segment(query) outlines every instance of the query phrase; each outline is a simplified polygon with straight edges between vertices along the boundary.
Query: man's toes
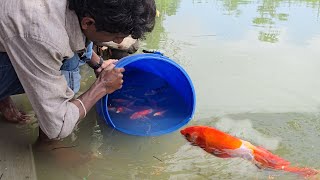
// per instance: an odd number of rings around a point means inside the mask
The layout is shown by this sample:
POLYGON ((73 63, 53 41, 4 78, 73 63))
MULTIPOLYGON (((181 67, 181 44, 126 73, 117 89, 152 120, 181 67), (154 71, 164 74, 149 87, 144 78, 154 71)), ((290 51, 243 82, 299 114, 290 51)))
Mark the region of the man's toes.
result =
POLYGON ((22 111, 20 111, 21 115, 20 116, 24 118, 31 119, 32 115, 30 114, 28 114, 22 111))
POLYGON ((25 123, 30 121, 31 120, 31 116, 24 113, 25 114, 21 114, 18 119, 19 123, 25 123))
POLYGON ((23 123, 21 124, 29 122, 31 119, 31 115, 27 115, 27 114, 23 112, 19 112, 17 113, 13 113, 7 114, 6 113, 4 117, 7 122, 14 123, 23 123))

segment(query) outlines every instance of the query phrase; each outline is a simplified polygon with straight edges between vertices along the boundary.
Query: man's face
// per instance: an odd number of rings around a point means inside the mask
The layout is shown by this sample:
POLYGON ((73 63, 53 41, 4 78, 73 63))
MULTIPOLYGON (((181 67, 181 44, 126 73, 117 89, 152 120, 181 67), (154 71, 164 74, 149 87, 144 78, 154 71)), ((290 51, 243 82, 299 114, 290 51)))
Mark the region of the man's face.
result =
POLYGON ((97 32, 94 24, 94 20, 93 19, 88 17, 84 17, 81 21, 81 27, 83 32, 88 39, 94 42, 107 42, 112 41, 118 44, 120 44, 123 40, 124 38, 128 36, 120 33, 112 33, 101 31, 97 32))

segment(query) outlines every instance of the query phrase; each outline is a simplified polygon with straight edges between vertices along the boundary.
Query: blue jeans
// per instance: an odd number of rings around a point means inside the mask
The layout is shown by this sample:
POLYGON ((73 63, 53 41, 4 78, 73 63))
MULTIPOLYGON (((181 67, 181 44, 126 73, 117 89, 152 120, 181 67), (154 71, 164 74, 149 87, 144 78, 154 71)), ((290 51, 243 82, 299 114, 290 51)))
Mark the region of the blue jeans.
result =
POLYGON ((24 93, 24 90, 19 80, 15 71, 7 54, 8 53, 0 52, 0 100, 1 100, 11 95, 20 94, 24 93))
POLYGON ((79 66, 84 64, 84 63, 76 53, 75 54, 72 58, 64 60, 63 63, 63 64, 60 69, 62 74, 65 76, 68 85, 76 94, 80 89, 80 82, 81 78, 79 66))
POLYGON ((93 50, 93 43, 91 42, 87 45, 86 50, 87 51, 83 54, 81 58, 79 57, 77 53, 71 58, 63 61, 63 64, 60 69, 62 74, 65 76, 68 85, 76 94, 80 89, 80 79, 81 81, 80 68, 78 68, 87 62, 85 61, 90 61, 92 56, 93 50))
POLYGON ((72 58, 64 60, 62 65, 60 69, 62 74, 63 74, 67 81, 68 86, 72 89, 74 93, 75 93, 79 92, 80 88, 80 82, 81 78, 79 65, 80 66, 81 66, 87 62, 85 61, 90 61, 92 56, 93 50, 93 43, 91 42, 87 45, 86 52, 82 55, 81 59, 76 52, 72 58))
MULTIPOLYGON (((19 94, 23 94, 24 90, 20 82, 14 69, 8 56, 6 52, 0 52, 0 100, 1 100, 9 96, 19 94)), ((75 53, 75 54, 72 58, 64 60, 62 65, 61 68, 61 72, 65 77, 67 81, 68 86, 76 93, 79 91, 80 87, 80 79, 81 79, 79 67, 83 62, 81 63, 79 56, 75 53)))

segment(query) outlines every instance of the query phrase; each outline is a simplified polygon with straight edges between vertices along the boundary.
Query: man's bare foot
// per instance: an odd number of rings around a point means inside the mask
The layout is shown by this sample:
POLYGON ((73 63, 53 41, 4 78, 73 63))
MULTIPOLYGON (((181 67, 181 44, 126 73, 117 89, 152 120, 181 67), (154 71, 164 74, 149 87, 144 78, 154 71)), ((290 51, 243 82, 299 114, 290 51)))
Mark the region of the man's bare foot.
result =
POLYGON ((0 101, 0 112, 4 117, 6 121, 14 123, 25 123, 29 121, 30 120, 30 116, 26 115, 27 114, 23 112, 18 110, 14 104, 14 103, 10 97, 6 97, 5 99, 1 100, 0 101))
POLYGON ((33 145, 33 149, 35 153, 43 153, 50 156, 55 164, 59 166, 57 167, 64 168, 75 168, 85 164, 89 162, 90 161, 95 159, 92 152, 80 152, 77 147, 76 145, 69 145, 65 144, 61 141, 57 140, 51 140, 45 135, 41 129, 39 129, 39 136, 37 140, 33 145))

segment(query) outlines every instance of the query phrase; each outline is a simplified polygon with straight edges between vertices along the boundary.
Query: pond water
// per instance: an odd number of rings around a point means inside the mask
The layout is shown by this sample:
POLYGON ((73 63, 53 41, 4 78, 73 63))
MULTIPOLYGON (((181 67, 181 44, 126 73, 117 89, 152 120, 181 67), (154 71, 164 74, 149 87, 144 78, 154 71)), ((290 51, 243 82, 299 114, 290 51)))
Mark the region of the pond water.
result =
MULTIPOLYGON (((196 114, 188 125, 206 125, 216 127, 226 132, 265 148, 299 166, 320 169, 320 60, 320 0, 200 0, 157 0, 157 7, 160 12, 155 29, 141 44, 141 49, 158 50, 178 63, 187 71, 194 84, 197 97, 196 114)), ((172 179, 288 179, 297 179, 301 178, 289 173, 261 170, 248 161, 241 159, 223 159, 217 158, 190 144, 176 131, 166 135, 154 137, 140 137, 123 134, 106 126, 93 109, 72 135, 62 143, 70 146, 74 145, 78 154, 61 154, 60 162, 55 161, 46 153, 35 153, 38 177, 40 180, 57 179, 172 179), (83 158, 88 150, 93 152, 88 161, 79 159, 72 164, 63 162, 79 154, 83 158)), ((95 79, 89 67, 83 66, 81 72, 83 77, 81 92, 85 91, 95 79)))

